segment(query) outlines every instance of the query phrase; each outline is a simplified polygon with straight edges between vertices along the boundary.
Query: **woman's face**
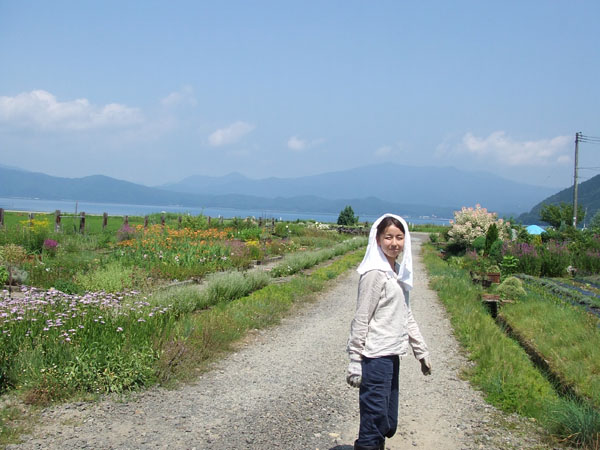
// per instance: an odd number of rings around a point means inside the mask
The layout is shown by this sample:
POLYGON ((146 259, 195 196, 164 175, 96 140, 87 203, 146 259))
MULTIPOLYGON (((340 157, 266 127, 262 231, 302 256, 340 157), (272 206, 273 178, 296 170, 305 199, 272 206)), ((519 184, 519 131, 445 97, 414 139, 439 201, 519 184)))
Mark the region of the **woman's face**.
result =
POLYGON ((403 250, 404 246, 404 234, 401 229, 392 224, 391 223, 378 238, 378 244, 390 262, 395 260, 403 250))

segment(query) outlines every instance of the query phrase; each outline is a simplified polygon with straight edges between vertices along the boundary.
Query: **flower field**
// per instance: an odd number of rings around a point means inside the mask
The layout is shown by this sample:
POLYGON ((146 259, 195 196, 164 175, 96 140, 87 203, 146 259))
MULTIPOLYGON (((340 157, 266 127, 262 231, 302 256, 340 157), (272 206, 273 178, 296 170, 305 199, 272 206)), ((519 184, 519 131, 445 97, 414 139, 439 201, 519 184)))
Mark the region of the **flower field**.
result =
MULTIPOLYGON (((63 223, 62 230, 55 231, 49 218, 39 214, 33 221, 17 213, 8 213, 6 228, 0 230, 0 281, 7 284, 0 294, 0 393, 17 392, 27 403, 42 404, 75 396, 124 392, 179 378, 185 378, 187 367, 197 366, 222 350, 260 317, 264 323, 272 323, 281 313, 281 296, 293 298, 320 288, 324 280, 303 281, 303 275, 296 281, 270 286, 272 277, 287 276, 337 256, 344 255, 365 245, 365 239, 345 236, 316 223, 278 223, 274 226, 261 226, 253 221, 236 219, 210 222, 202 217, 167 217, 168 221, 144 224, 141 218, 132 217, 117 226, 101 228, 98 217, 87 216, 84 233, 63 223), (260 300, 260 313, 251 308, 245 316, 243 299, 267 288, 270 294, 260 300), (270 273, 245 271, 254 264, 272 257, 282 258, 270 273), (169 285, 188 279, 187 285, 169 285), (233 309, 223 316, 224 305, 233 309), (202 288, 194 283, 203 280, 202 288)), ((349 266, 345 262, 326 276, 333 277, 349 266)))

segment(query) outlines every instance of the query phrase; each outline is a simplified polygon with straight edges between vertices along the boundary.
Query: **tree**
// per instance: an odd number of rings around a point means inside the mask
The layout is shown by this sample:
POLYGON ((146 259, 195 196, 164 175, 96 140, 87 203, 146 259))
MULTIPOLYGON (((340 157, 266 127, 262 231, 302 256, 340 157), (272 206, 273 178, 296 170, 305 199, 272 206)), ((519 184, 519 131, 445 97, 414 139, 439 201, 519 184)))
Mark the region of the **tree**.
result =
POLYGON ((593 216, 589 225, 591 229, 596 230, 600 230, 600 210, 598 210, 593 216))
POLYGON ((356 225, 359 219, 357 215, 356 217, 351 206, 347 205, 340 213, 337 222, 338 225, 356 225))
MULTIPOLYGON (((544 204, 540 211, 540 219, 545 222, 558 229, 563 224, 570 226, 573 221, 573 205, 562 201, 559 205, 551 204, 544 204)), ((578 210, 577 219, 577 223, 582 223, 585 216, 585 211, 582 205, 578 205, 577 212, 578 210)))

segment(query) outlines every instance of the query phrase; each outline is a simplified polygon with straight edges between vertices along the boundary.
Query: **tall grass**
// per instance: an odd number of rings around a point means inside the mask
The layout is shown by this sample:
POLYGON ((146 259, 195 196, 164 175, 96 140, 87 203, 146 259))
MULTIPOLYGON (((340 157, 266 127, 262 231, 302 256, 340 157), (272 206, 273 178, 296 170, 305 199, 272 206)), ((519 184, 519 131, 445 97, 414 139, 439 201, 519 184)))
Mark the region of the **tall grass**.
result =
POLYGON ((249 294, 268 285, 270 281, 268 273, 255 271, 245 273, 234 271, 232 272, 216 273, 208 276, 201 287, 194 285, 190 285, 165 289, 159 291, 150 297, 150 304, 169 307, 178 315, 204 309, 222 302, 231 301, 249 294))
POLYGON ((274 278, 293 274, 305 269, 309 268, 321 262, 346 253, 366 245, 367 238, 363 237, 356 237, 337 244, 332 247, 320 250, 293 253, 285 256, 282 262, 280 263, 271 270, 271 274, 274 278))
POLYGON ((553 372, 579 395, 592 401, 596 408, 600 408, 600 334, 598 319, 579 308, 563 302, 538 286, 527 284, 528 295, 518 302, 504 306, 500 314, 516 333, 536 349, 547 362, 553 372))

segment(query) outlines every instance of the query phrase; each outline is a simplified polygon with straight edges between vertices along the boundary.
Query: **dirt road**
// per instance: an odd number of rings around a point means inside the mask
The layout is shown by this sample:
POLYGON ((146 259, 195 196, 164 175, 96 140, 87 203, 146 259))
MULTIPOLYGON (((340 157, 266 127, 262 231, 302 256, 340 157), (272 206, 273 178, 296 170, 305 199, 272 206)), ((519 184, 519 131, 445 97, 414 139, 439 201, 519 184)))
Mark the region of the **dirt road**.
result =
MULTIPOLYGON (((353 271, 341 278, 314 303, 302 306, 277 327, 255 332, 233 353, 221 361, 191 384, 172 390, 155 388, 121 402, 109 399, 95 404, 78 403, 59 406, 44 411, 33 435, 24 437, 24 443, 8 448, 43 449, 318 449, 350 450, 358 429, 358 391, 345 384, 346 359, 345 346, 354 310, 358 275, 353 271)), ((548 448, 529 421, 503 415, 485 403, 481 395, 460 378, 460 368, 468 364, 453 336, 444 310, 434 293, 427 288, 428 281, 419 255, 421 235, 412 237, 415 266, 415 288, 411 296, 413 311, 432 352, 433 376, 422 376, 415 358, 407 357, 401 361, 400 423, 397 435, 387 441, 387 449, 475 449, 548 448)))

